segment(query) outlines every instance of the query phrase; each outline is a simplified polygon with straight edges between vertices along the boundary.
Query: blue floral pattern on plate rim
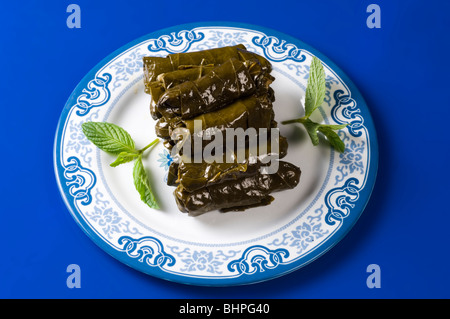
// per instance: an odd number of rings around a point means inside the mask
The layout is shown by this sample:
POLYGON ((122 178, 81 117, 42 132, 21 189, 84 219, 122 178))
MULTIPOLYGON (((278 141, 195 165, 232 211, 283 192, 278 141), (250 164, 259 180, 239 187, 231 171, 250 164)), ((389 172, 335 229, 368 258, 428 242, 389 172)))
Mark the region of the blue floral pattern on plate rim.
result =
MULTIPOLYGON (((85 76, 69 98, 62 112, 55 137, 54 152, 54 162, 56 178, 63 198, 72 216, 89 237, 104 250, 122 262, 142 272, 168 280, 190 284, 216 286, 238 285, 258 282, 274 278, 302 267, 325 253, 344 237, 357 221, 369 199, 375 182, 378 163, 378 149, 375 128, 366 104, 356 87, 344 73, 325 56, 299 40, 274 30, 247 24, 224 22, 208 22, 177 26, 152 33, 127 44, 104 59, 85 76), (167 243, 163 237, 147 235, 129 219, 123 216, 111 206, 107 196, 97 187, 102 181, 92 168, 93 153, 80 132, 81 122, 88 120, 99 120, 98 109, 110 103, 116 89, 125 87, 130 81, 138 81, 143 78, 136 78, 143 55, 160 52, 185 52, 191 49, 205 49, 220 46, 232 45, 243 42, 249 49, 263 54, 271 61, 284 66, 286 72, 292 72, 301 77, 307 75, 308 65, 304 63, 311 54, 319 57, 333 74, 327 80, 327 94, 325 101, 328 106, 331 118, 337 123, 350 122, 349 128, 340 132, 348 150, 343 154, 333 154, 336 167, 323 196, 323 202, 317 204, 302 223, 293 223, 292 227, 263 243, 250 243, 245 246, 221 247, 212 251, 204 247, 167 243), (72 113, 83 120, 73 120, 72 113)), ((172 160, 168 153, 161 153, 159 163, 165 170, 172 160)))

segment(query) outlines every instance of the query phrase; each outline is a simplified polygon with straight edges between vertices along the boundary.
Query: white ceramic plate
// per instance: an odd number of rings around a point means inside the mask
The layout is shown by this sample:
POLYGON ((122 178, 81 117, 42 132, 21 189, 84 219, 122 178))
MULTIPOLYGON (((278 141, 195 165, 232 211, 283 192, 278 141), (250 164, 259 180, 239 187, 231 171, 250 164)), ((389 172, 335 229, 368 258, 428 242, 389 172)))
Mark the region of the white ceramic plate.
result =
POLYGON ((220 286, 253 283, 273 278, 295 270, 317 258, 334 246, 350 229, 360 216, 369 198, 375 181, 378 158, 376 134, 367 106, 357 89, 340 69, 319 52, 298 40, 273 30, 260 27, 234 23, 200 24, 178 26, 153 33, 132 42, 107 57, 88 73, 75 89, 63 109, 55 138, 54 157, 55 170, 61 193, 73 217, 91 239, 103 249, 122 262, 140 271, 157 277, 188 284, 220 286), (109 165, 115 158, 98 149, 86 139, 81 130, 81 124, 87 121, 105 121, 115 123, 128 131, 138 147, 143 147, 156 137, 154 130, 155 121, 149 115, 150 96, 144 93, 142 63, 142 56, 164 56, 169 53, 193 51, 242 43, 250 50, 263 55, 272 62, 276 79, 272 86, 277 97, 274 105, 277 122, 302 116, 300 101, 304 94, 312 55, 319 57, 325 66, 327 89, 325 101, 315 116, 315 120, 325 123, 351 123, 340 134, 346 145, 346 151, 342 154, 335 151, 325 143, 314 148, 302 127, 294 125, 279 125, 281 134, 288 138, 289 150, 285 160, 299 166, 302 171, 300 183, 295 189, 274 193, 275 200, 269 206, 250 209, 244 212, 219 213, 215 211, 196 217, 189 217, 178 210, 172 193, 174 188, 165 184, 170 157, 160 142, 143 161, 151 174, 150 179, 161 208, 156 211, 144 205, 134 187, 131 162, 112 169, 109 165))

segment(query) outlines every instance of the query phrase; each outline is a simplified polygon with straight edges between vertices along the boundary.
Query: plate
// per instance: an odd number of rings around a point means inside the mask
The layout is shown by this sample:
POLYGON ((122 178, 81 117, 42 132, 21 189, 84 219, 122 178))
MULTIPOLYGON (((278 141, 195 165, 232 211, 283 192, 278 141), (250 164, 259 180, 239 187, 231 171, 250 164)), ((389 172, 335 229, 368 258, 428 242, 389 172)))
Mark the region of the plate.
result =
POLYGON ((88 236, 105 251, 123 263, 152 276, 187 284, 217 286, 239 285, 259 282, 277 277, 295 270, 311 262, 326 252, 345 236, 361 215, 368 201, 375 182, 378 159, 376 133, 368 108, 357 88, 339 68, 321 53, 300 41, 277 31, 257 26, 237 23, 198 23, 172 27, 146 35, 122 47, 104 59, 85 76, 72 93, 63 109, 57 129, 54 147, 54 163, 56 176, 61 194, 72 216, 88 236), (140 149, 156 137, 154 130, 155 122, 149 114, 150 95, 144 94, 142 56, 164 56, 170 53, 194 51, 243 43, 249 50, 265 56, 273 65, 275 100, 274 107, 277 122, 300 117, 303 111, 300 101, 304 95, 312 56, 317 56, 323 63, 326 74, 326 97, 313 120, 331 124, 350 123, 339 133, 346 146, 345 153, 338 153, 324 142, 314 148, 302 127, 294 125, 279 125, 281 134, 288 138, 289 150, 285 160, 299 166, 302 171, 300 183, 295 189, 274 193, 275 201, 270 205, 241 212, 220 213, 215 211, 196 217, 191 217, 178 211, 173 195, 174 188, 165 183, 172 158, 160 142, 144 159, 144 166, 150 171, 150 180, 162 209, 152 210, 142 202, 134 187, 132 176, 132 162, 113 168, 108 165, 115 159, 98 149, 86 139, 81 130, 81 124, 87 121, 103 121, 115 123, 128 131, 140 149))

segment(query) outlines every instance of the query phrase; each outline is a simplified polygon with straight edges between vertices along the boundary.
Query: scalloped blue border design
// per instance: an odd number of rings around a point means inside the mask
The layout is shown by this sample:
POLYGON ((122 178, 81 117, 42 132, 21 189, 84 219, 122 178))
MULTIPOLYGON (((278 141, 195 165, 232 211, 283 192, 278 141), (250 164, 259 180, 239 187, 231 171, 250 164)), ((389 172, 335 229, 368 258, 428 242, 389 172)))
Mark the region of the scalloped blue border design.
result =
MULTIPOLYGON (((176 26, 151 33, 133 41, 113 52, 96 65, 80 82, 70 96, 62 112, 56 131, 54 145, 54 164, 56 179, 62 196, 74 219, 88 236, 102 249, 120 261, 139 271, 164 279, 181 283, 211 286, 218 286, 239 285, 253 283, 275 278, 298 269, 316 259, 325 253, 341 240, 354 225, 362 213, 369 199, 374 186, 378 167, 378 148, 375 128, 370 113, 364 100, 356 87, 343 71, 325 56, 313 48, 299 40, 274 30, 263 27, 248 24, 229 22, 203 22, 176 26), (286 59, 297 61, 303 59, 302 50, 307 50, 325 62, 342 80, 348 87, 352 94, 352 98, 357 102, 360 111, 359 115, 364 119, 364 125, 370 133, 370 144, 371 156, 370 165, 367 169, 367 177, 365 187, 358 190, 358 197, 351 202, 352 214, 345 215, 342 211, 329 213, 328 218, 330 222, 337 218, 345 218, 347 222, 333 234, 333 240, 328 241, 294 262, 283 264, 284 250, 280 249, 271 250, 266 247, 257 245, 249 247, 239 258, 232 261, 228 266, 235 265, 238 274, 234 277, 218 279, 184 276, 158 268, 163 263, 174 263, 172 255, 166 253, 156 238, 150 238, 157 248, 158 258, 152 261, 155 267, 148 267, 148 260, 151 256, 140 251, 137 258, 130 258, 126 250, 121 251, 115 249, 109 245, 77 215, 77 210, 73 201, 73 195, 68 188, 61 185, 62 181, 66 181, 65 172, 67 168, 62 166, 58 159, 61 149, 58 138, 62 133, 64 126, 64 122, 73 106, 79 102, 77 98, 89 84, 99 70, 114 57, 128 49, 150 38, 164 40, 164 35, 172 34, 202 26, 207 27, 234 27, 259 31, 282 40, 278 43, 272 43, 267 39, 254 44, 260 46, 267 51, 271 49, 275 55, 277 46, 282 46, 286 43, 296 45, 289 50, 290 54, 286 59), (274 266, 269 265, 260 256, 267 255, 274 266), (249 254, 257 250, 259 254, 248 260, 249 254), (245 272, 250 267, 256 267, 254 271, 245 272), (143 255, 147 261, 143 262, 143 255)), ((351 192, 350 186, 348 181, 344 187, 334 189, 329 192, 330 196, 332 191, 351 192)), ((99 83, 100 86, 107 90, 107 83, 99 83)), ((86 108, 86 113, 97 104, 86 108)), ((189 39, 191 43, 196 41, 195 37, 189 39)), ((339 101, 346 102, 343 97, 339 97, 339 101)), ((279 62, 274 54, 272 59, 279 62)), ((90 194, 84 193, 88 199, 90 194)), ((134 246, 129 246, 134 250, 134 246)))

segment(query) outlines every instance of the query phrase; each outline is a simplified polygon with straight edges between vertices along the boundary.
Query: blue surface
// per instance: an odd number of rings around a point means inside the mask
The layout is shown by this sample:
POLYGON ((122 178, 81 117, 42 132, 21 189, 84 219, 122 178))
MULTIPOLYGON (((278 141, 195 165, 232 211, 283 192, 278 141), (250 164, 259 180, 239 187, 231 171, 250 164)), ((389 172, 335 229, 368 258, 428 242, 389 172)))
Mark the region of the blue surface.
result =
POLYGON ((0 9, 0 28, 2 68, 0 102, 3 118, 4 149, 1 158, 3 181, 0 186, 3 248, 0 264, 0 298, 394 298, 450 298, 448 270, 450 265, 448 227, 450 219, 447 203, 450 175, 446 162, 450 154, 447 123, 450 111, 445 94, 449 69, 447 62, 450 3, 442 1, 285 1, 266 5, 260 14, 255 13, 256 2, 227 1, 227 6, 199 2, 130 1, 125 6, 117 1, 76 1, 81 8, 81 29, 68 29, 66 23, 68 2, 60 1, 6 3, 0 9), (59 193, 53 170, 52 151, 57 122, 65 102, 82 77, 97 63, 119 47, 141 36, 173 25, 207 20, 244 22, 274 29, 297 38, 317 49, 334 61, 354 82, 367 102, 377 129, 380 156, 377 181, 370 201, 358 223, 339 244, 326 254, 302 269, 277 279, 255 285, 223 288, 194 287, 169 282, 143 274, 115 260, 94 244, 81 230, 70 215, 59 193), (372 2, 381 6, 381 29, 368 29, 366 8, 372 2), (81 288, 68 289, 66 266, 77 263, 81 269, 81 288), (368 289, 366 267, 377 263, 381 269, 381 288, 368 289))

